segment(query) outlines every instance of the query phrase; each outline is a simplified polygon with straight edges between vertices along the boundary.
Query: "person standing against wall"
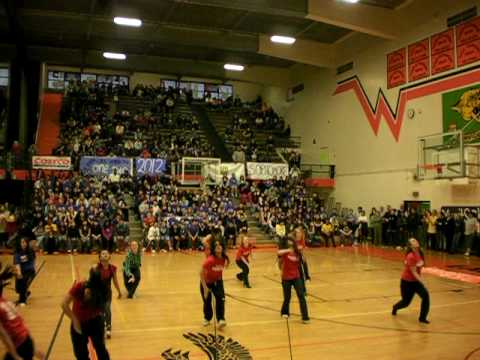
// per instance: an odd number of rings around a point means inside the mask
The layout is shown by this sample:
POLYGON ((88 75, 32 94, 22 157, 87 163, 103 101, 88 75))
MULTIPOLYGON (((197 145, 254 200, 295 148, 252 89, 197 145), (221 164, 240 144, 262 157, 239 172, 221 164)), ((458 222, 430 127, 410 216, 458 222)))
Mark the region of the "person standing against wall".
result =
POLYGON ((436 210, 432 210, 434 211, 432 212, 427 211, 426 215, 427 231, 427 247, 432 250, 436 250, 437 246, 437 218, 438 220, 437 212, 436 210))
POLYGON ((468 209, 465 213, 465 228, 464 232, 465 238, 465 256, 469 257, 470 255, 476 230, 477 230, 477 220, 473 214, 468 209))
POLYGON ((372 230, 372 235, 373 243, 375 246, 379 246, 382 242, 381 236, 382 230, 382 219, 376 208, 372 208, 369 218, 369 225, 372 230))

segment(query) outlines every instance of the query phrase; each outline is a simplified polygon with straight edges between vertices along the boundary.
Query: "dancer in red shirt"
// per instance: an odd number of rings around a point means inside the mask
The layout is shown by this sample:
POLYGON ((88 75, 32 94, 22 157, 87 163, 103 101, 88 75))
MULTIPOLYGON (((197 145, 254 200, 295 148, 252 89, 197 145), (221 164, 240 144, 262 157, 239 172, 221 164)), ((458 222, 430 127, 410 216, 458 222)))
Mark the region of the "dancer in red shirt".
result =
POLYGON ((35 351, 33 341, 22 317, 17 312, 14 304, 3 298, 3 288, 9 284, 8 280, 15 276, 14 275, 15 269, 9 266, 3 267, 0 263, 0 338, 8 352, 4 358, 6 360, 31 360, 35 357, 42 360, 44 356, 40 351, 35 351))
POLYGON ((200 274, 201 285, 200 288, 203 302, 204 322, 204 326, 209 325, 213 317, 212 298, 212 293, 215 298, 216 314, 216 318, 220 328, 226 327, 225 314, 225 297, 223 281, 222 277, 224 268, 229 265, 229 260, 222 242, 218 240, 213 240, 211 244, 211 254, 204 262, 200 274))
POLYGON ((103 313, 105 308, 106 298, 106 290, 101 278, 100 272, 92 267, 88 280, 75 283, 66 296, 62 304, 62 308, 66 316, 70 318, 72 321, 70 330, 74 353, 77 360, 82 360, 89 359, 88 340, 90 339, 92 343, 99 360, 110 360, 109 354, 105 346, 103 313), (72 307, 69 306, 73 303, 72 307))
POLYGON ((111 256, 108 250, 102 250, 99 255, 99 262, 97 265, 97 269, 101 275, 101 279, 106 289, 105 318, 105 327, 106 335, 107 339, 111 338, 111 312, 112 290, 112 285, 111 287, 112 279, 118 295, 118 299, 122 297, 117 275, 117 267, 110 263, 111 256))
POLYGON ((424 265, 424 256, 422 251, 420 248, 418 240, 411 238, 408 242, 408 250, 404 262, 405 266, 401 278, 401 282, 400 286, 402 299, 392 307, 392 315, 396 315, 398 310, 408 307, 412 300, 415 293, 422 297, 419 321, 423 323, 428 324, 427 316, 429 311, 430 299, 428 291, 424 285, 421 276, 421 270, 424 265))
POLYGON ((287 242, 288 249, 282 249, 278 251, 278 256, 281 257, 282 284, 284 299, 281 311, 281 315, 288 318, 290 314, 289 308, 290 304, 292 286, 294 287, 299 301, 303 323, 309 323, 309 318, 306 300, 300 272, 301 254, 294 238, 289 236, 287 242))
POLYGON ((242 271, 236 275, 238 280, 243 281, 244 287, 251 288, 248 277, 249 275, 250 266, 249 257, 252 253, 252 247, 249 243, 248 237, 246 235, 246 231, 242 231, 242 233, 240 236, 240 245, 237 251, 236 256, 236 263, 242 271))

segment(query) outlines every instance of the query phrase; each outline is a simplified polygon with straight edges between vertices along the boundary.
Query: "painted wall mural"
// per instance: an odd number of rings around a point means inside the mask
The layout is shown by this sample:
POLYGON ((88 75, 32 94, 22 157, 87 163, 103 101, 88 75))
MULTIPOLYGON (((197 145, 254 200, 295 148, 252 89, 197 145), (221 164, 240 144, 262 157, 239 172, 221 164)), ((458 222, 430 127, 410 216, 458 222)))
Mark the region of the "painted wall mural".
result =
POLYGON ((480 142, 480 85, 475 85, 475 86, 461 89, 445 93, 442 96, 443 112, 443 128, 444 132, 459 130, 464 130, 464 143, 475 143, 480 142))
POLYGON ((334 95, 338 95, 349 91, 353 91, 375 135, 377 136, 381 121, 385 120, 395 140, 398 142, 399 140, 407 103, 412 100, 457 89, 479 84, 480 82, 480 65, 470 69, 463 69, 455 73, 445 76, 433 79, 417 84, 400 89, 397 102, 396 110, 394 111, 385 97, 381 87, 378 93, 375 106, 373 106, 364 89, 359 78, 356 76, 338 83, 334 95))

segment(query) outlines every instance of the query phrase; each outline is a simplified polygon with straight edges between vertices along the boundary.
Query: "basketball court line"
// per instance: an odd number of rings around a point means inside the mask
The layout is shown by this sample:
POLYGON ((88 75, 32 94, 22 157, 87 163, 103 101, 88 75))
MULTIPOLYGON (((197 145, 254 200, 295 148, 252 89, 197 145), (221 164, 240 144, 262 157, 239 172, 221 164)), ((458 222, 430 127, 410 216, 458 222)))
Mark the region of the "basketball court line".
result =
MULTIPOLYGON (((147 328, 116 330, 116 333, 122 333, 126 334, 130 333, 157 332, 177 330, 187 330, 189 329, 204 328, 199 320, 199 323, 182 325, 147 328)), ((436 334, 457 335, 471 335, 476 336, 480 335, 480 332, 476 333, 460 332, 443 332, 423 330, 380 327, 371 326, 367 325, 338 322, 341 325, 358 326, 384 330, 408 332, 424 332, 436 334)), ((388 310, 350 313, 325 316, 317 318, 315 317, 311 317, 312 320, 325 321, 332 321, 336 319, 355 317, 367 317, 372 315, 391 314, 391 309, 388 310)), ((279 323, 283 323, 285 319, 280 319, 276 320, 260 320, 250 321, 228 322, 228 327, 243 326, 262 325, 279 323)), ((434 309, 460 306, 480 303, 480 298, 479 300, 475 300, 437 305, 430 306, 434 309)), ((240 300, 226 293, 226 296, 243 303, 256 307, 271 311, 280 314, 280 310, 264 306, 253 304, 249 302, 240 300)), ((412 306, 402 312, 407 313, 415 312, 419 310, 419 307, 412 306)), ((299 316, 299 314, 293 313, 290 315, 299 316)))

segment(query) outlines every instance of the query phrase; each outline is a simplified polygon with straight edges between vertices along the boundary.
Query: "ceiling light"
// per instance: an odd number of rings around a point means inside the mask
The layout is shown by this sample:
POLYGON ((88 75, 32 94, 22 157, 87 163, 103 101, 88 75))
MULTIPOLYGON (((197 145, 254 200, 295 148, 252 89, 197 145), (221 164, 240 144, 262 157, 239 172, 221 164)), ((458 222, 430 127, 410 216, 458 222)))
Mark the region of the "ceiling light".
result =
POLYGON ((118 25, 135 27, 139 27, 142 25, 142 21, 140 19, 123 17, 114 17, 114 23, 118 25))
POLYGON ((110 59, 120 60, 124 60, 126 59, 126 55, 121 53, 105 52, 104 51, 103 55, 105 58, 110 59))
POLYGON ((360 1, 358 0, 343 0, 344 2, 351 3, 357 3, 360 1))
POLYGON ((295 43, 296 39, 292 37, 276 35, 272 36, 271 36, 270 40, 273 42, 278 43, 291 45, 291 44, 295 43))
POLYGON ((233 64, 225 64, 224 67, 225 70, 238 71, 242 71, 244 70, 244 66, 243 65, 233 64))

